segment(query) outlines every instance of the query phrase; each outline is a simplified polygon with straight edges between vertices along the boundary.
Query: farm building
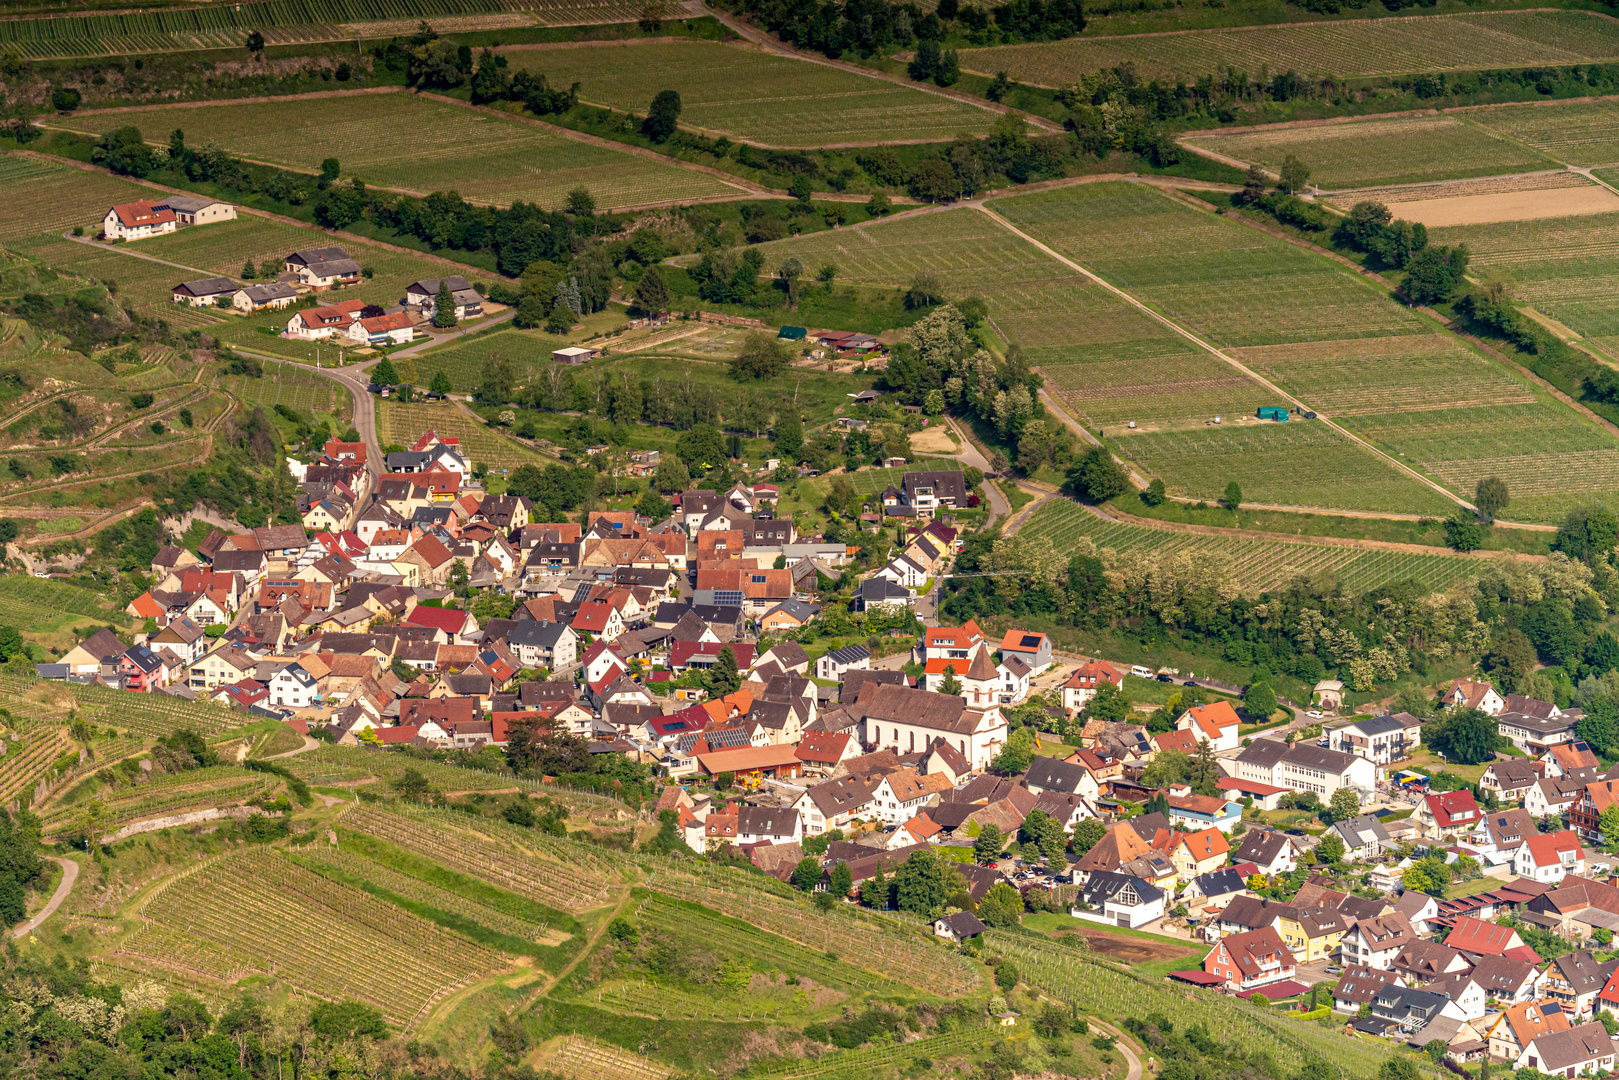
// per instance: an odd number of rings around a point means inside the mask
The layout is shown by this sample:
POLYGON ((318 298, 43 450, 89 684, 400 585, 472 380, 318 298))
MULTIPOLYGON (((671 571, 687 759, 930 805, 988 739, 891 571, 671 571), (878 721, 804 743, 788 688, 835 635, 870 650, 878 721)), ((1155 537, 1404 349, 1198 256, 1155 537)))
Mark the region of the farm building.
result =
POLYGON ((1258 419, 1271 420, 1284 423, 1290 421, 1290 410, 1284 406, 1260 406, 1257 412, 1258 419))
POLYGON ((237 208, 232 204, 218 200, 193 196, 167 195, 157 204, 172 211, 175 215, 179 226, 183 227, 237 219, 237 208))
POLYGON ((241 287, 224 276, 179 283, 171 291, 171 299, 173 303, 196 307, 213 306, 220 297, 232 297, 241 287))
POLYGON ((110 240, 137 240, 176 231, 179 226, 176 213, 148 200, 142 200, 110 207, 103 221, 103 235, 110 240))
POLYGON ((794 341, 801 341, 805 339, 807 335, 807 328, 796 326, 781 326, 778 336, 781 340, 794 341))
POLYGON ((599 350, 577 346, 571 346, 555 350, 552 355, 554 362, 572 365, 582 364, 599 355, 599 350))
POLYGON ((361 268, 341 246, 329 247, 296 251, 288 255, 284 262, 285 270, 296 275, 301 283, 317 291, 355 284, 361 279, 361 268))
POLYGON ((270 283, 239 289, 233 296, 233 305, 236 309, 248 312, 289 307, 298 295, 296 288, 291 285, 282 283, 270 283))

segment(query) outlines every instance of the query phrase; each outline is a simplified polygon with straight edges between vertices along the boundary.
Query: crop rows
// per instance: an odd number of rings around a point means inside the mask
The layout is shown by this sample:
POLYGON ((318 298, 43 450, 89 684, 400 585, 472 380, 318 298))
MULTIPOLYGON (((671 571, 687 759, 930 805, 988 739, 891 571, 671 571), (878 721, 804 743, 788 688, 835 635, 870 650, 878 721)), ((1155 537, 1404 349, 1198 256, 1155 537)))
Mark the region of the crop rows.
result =
POLYGON ((90 616, 107 616, 110 608, 93 591, 80 585, 70 584, 18 574, 0 575, 0 605, 23 604, 58 613, 69 612, 90 616))
POLYGON ((672 1070, 654 1060, 581 1036, 573 1035, 565 1038, 548 1064, 564 1074, 584 1080, 659 1080, 670 1075, 672 1070))
POLYGON ((1578 166, 1593 166, 1619 163, 1619 105, 1611 101, 1561 103, 1544 107, 1525 107, 1471 110, 1465 115, 1483 127, 1529 144, 1558 162, 1578 166))
POLYGON ((881 1074, 887 1070, 920 1059, 936 1060, 958 1054, 974 1054, 991 1048, 1006 1038, 998 1026, 978 1025, 895 1045, 875 1046, 828 1054, 812 1061, 784 1059, 770 1062, 758 1071, 763 1075, 792 1078, 807 1077, 838 1077, 863 1078, 881 1074))
POLYGON ((37 728, 24 734, 21 738, 8 744, 6 751, 0 758, 0 806, 8 806, 13 800, 21 799, 26 803, 31 787, 72 746, 57 728, 37 728))
MULTIPOLYGON (((55 234, 75 225, 87 226, 99 222, 110 205, 144 197, 150 190, 101 174, 86 172, 39 159, 13 154, 0 155, 0 194, 9 210, 0 226, 0 242, 9 243, 18 239, 46 233, 55 234)), ((0 26, 16 25, 0 21, 0 26)))
POLYGON ((603 208, 735 193, 739 190, 713 176, 607 147, 571 139, 523 121, 482 114, 404 93, 305 100, 293 111, 273 102, 146 110, 139 114, 92 114, 65 119, 64 125, 96 134, 134 122, 153 135, 180 127, 192 143, 214 142, 226 150, 283 165, 316 170, 324 158, 337 157, 346 172, 370 183, 419 191, 454 190, 470 200, 504 203, 522 199, 554 209, 564 204, 567 191, 584 184, 603 208), (355 142, 352 131, 367 130, 368 138, 355 142))
POLYGON ((262 406, 269 412, 277 405, 285 405, 302 413, 347 413, 346 406, 350 400, 349 395, 324 376, 292 367, 275 365, 266 367, 264 377, 229 376, 222 380, 222 385, 234 396, 250 406, 262 406))
POLYGON ((300 857, 364 880, 403 897, 448 912, 459 914, 492 930, 519 938, 534 939, 545 929, 539 925, 495 909, 401 873, 352 852, 327 847, 313 846, 300 857))
POLYGON ((1346 77, 1541 65, 1567 65, 1619 58, 1619 27, 1598 15, 1584 12, 1529 11, 1463 14, 1421 18, 1343 20, 1273 27, 1262 26, 1179 33, 1104 37, 965 50, 960 54, 963 68, 990 74, 1003 70, 1023 81, 1054 87, 1070 85, 1082 75, 1129 62, 1145 77, 1160 75, 1190 78, 1234 68, 1252 77, 1292 70, 1308 77, 1327 75, 1346 77))
MULTIPOLYGON (((1310 1060, 1324 1062, 1337 1076, 1367 1078, 1374 1076, 1391 1054, 1386 1041, 1343 1035, 1341 1026, 1326 1027, 1289 1018, 1213 991, 1141 977, 1114 963, 1031 934, 991 930, 985 939, 992 952, 1014 960, 1021 974, 1053 996, 1077 1006, 1083 1012, 1116 1020, 1156 1013, 1172 1018, 1178 1026, 1203 1023, 1219 1041, 1269 1054, 1281 1069, 1292 1074, 1310 1060)), ((1430 1067, 1418 1066, 1426 1080, 1445 1075, 1430 1067)))
POLYGON ((442 371, 450 378, 453 391, 470 393, 481 383, 484 360, 496 357, 511 362, 516 385, 531 385, 553 367, 552 351, 568 344, 567 339, 546 335, 542 331, 512 329, 481 335, 415 356, 409 361, 415 366, 415 383, 427 387, 435 374, 442 371))
POLYGON ((641 111, 660 90, 675 89, 682 97, 681 123, 771 145, 805 147, 904 139, 948 140, 958 135, 989 132, 997 115, 974 106, 844 70, 807 64, 746 46, 692 40, 557 50, 520 50, 509 54, 512 65, 542 71, 554 86, 580 82, 584 99, 627 111, 641 111))
POLYGON ((1277 169, 1288 154, 1296 155, 1312 168, 1312 182, 1326 189, 1358 188, 1497 175, 1554 168, 1559 163, 1535 150, 1495 136, 1476 123, 1452 115, 1398 118, 1297 128, 1263 129, 1246 133, 1194 135, 1186 141, 1243 161, 1277 169))
POLYGON ((648 882, 648 887, 682 899, 693 901, 811 949, 836 952, 847 948, 850 937, 849 919, 858 922, 864 947, 852 962, 892 979, 947 996, 959 996, 976 990, 979 980, 971 965, 900 929, 897 924, 880 917, 845 909, 833 916, 813 912, 790 897, 779 896, 733 874, 709 873, 701 878, 685 870, 660 867, 648 882))
POLYGON ((0 672, 0 704, 19 703, 33 714, 47 708, 53 716, 65 716, 67 709, 60 699, 69 698, 79 717, 91 723, 151 737, 164 737, 180 729, 189 728, 203 735, 209 735, 241 725, 241 716, 221 707, 192 703, 158 694, 142 694, 96 686, 49 683, 0 672), (29 690, 46 689, 57 703, 47 707, 29 697, 29 690))
POLYGON ((230 856, 170 884, 145 906, 146 917, 248 959, 257 970, 279 977, 302 991, 330 999, 354 997, 372 1004, 396 1025, 408 1025, 437 994, 472 976, 501 966, 500 956, 391 905, 299 867, 277 851, 261 849, 230 856))
POLYGON ((180 969, 226 982, 233 982, 255 971, 261 965, 227 947, 157 923, 148 923, 120 943, 116 953, 139 958, 147 962, 180 969))
POLYGON ((483 423, 451 404, 402 404, 384 400, 376 405, 380 441, 385 444, 392 442, 408 445, 430 428, 442 434, 459 437, 464 450, 472 460, 494 469, 506 470, 525 464, 545 465, 554 461, 513 440, 497 434, 483 423))
POLYGON ((470 832, 451 831, 446 820, 443 828, 429 828, 408 818, 369 806, 361 806, 344 818, 344 825, 406 848, 447 867, 487 880, 492 884, 557 909, 574 913, 598 906, 606 899, 608 881, 581 866, 528 857, 470 832))
POLYGON ((1030 522, 1061 551, 1069 551, 1080 537, 1089 537, 1098 549, 1110 549, 1119 554, 1137 552, 1160 558, 1177 553, 1212 554, 1226 561, 1234 577, 1253 593, 1281 586, 1295 576, 1330 573, 1349 590, 1356 594, 1407 579, 1417 580, 1430 590, 1440 590, 1482 568, 1474 561, 1441 554, 1430 555, 1380 550, 1366 550, 1322 544, 1265 540, 1234 536, 1209 536, 1129 524, 1108 522, 1067 500, 1053 500, 1037 511, 1030 522))
MULTIPOLYGON (((215 766, 156 778, 103 799, 103 821, 108 825, 117 825, 135 820, 208 807, 239 804, 271 786, 270 778, 262 774, 250 774, 232 766, 215 766)), ((43 824, 46 834, 58 834, 82 814, 85 804, 79 803, 57 808, 45 817, 43 824)))
POLYGON ((1369 199, 1391 204, 1398 204, 1489 195, 1590 188, 1590 181, 1578 173, 1559 171, 1463 180, 1441 183, 1369 188, 1340 193, 1331 201, 1346 211, 1356 202, 1369 199))

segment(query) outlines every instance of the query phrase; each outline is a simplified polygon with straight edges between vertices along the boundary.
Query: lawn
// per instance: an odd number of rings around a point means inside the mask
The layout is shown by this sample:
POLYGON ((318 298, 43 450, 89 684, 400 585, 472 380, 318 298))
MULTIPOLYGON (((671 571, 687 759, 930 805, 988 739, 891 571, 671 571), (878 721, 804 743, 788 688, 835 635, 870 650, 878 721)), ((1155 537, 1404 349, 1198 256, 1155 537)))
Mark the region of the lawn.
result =
POLYGON ((1108 523, 1068 500, 1053 500, 1036 512, 1027 527, 1051 538, 1058 551, 1071 552, 1080 537, 1088 537, 1100 551, 1112 550, 1120 565, 1143 571, 1150 560, 1168 562, 1168 557, 1182 555, 1210 559, 1227 570, 1246 592, 1255 593, 1281 586, 1296 575, 1315 577, 1329 574, 1348 591, 1355 594, 1411 578, 1433 592, 1480 570, 1477 562, 1446 555, 1429 555, 1335 547, 1318 544, 1185 534, 1141 526, 1108 523))
POLYGON ((314 170, 329 156, 341 161, 344 173, 374 184, 420 191, 455 190, 468 199, 501 203, 523 200, 554 208, 565 203, 567 191, 581 185, 589 187, 601 208, 738 193, 738 189, 708 174, 607 147, 575 140, 523 121, 484 114, 403 93, 302 100, 293 108, 277 102, 146 109, 135 112, 91 113, 63 119, 61 126, 94 134, 133 124, 151 141, 162 141, 175 128, 183 129, 190 145, 215 144, 226 150, 269 163, 314 170))
POLYGON ((1188 142, 1243 161, 1256 162, 1274 171, 1287 155, 1296 155, 1312 169, 1311 181, 1328 190, 1488 176, 1556 168, 1560 164, 1551 157, 1501 137, 1486 128, 1456 115, 1394 118, 1295 128, 1281 127, 1234 134, 1200 133, 1186 137, 1188 142))
POLYGON ((553 87, 581 83, 581 100, 643 114, 656 93, 672 89, 682 95, 681 125, 773 146, 807 147, 900 140, 948 141, 959 134, 984 134, 992 128, 998 114, 970 104, 860 74, 782 56, 745 43, 673 40, 627 44, 603 44, 580 48, 504 50, 513 68, 543 72, 553 87))
POLYGON ((1129 63, 1144 77, 1159 75, 1191 78, 1232 68, 1248 72, 1292 70, 1311 78, 1326 76, 1349 77, 1505 67, 1575 64, 1619 58, 1619 25, 1593 11, 1519 11, 1389 19, 1298 23, 1282 26, 1256 26, 1176 34, 1078 38, 1055 42, 962 50, 962 68, 987 74, 1003 71, 1022 81, 1048 86, 1067 86, 1084 74, 1129 63))

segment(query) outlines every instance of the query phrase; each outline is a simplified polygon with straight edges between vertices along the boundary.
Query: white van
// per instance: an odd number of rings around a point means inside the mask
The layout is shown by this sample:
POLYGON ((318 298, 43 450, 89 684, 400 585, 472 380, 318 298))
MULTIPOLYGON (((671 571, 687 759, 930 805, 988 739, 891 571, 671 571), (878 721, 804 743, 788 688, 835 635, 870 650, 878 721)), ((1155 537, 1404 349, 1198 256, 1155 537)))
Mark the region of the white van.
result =
POLYGON ((1139 678, 1148 679, 1154 679, 1154 674, 1150 668, 1140 665, 1134 665, 1131 669, 1131 674, 1139 678))

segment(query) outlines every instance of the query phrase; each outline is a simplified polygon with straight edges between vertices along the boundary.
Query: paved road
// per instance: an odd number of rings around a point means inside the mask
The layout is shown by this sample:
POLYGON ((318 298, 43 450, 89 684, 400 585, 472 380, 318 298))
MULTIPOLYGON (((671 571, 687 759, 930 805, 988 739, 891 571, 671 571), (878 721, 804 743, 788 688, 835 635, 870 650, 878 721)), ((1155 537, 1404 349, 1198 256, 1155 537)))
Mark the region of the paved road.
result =
POLYGON ((382 471, 382 452, 376 429, 374 400, 369 391, 369 379, 365 373, 370 364, 357 364, 339 368, 312 368, 308 365, 239 348, 240 353, 265 362, 289 365, 304 370, 312 370, 325 377, 332 379, 349 390, 354 401, 354 425, 367 447, 367 469, 375 489, 375 481, 382 471))
MULTIPOLYGON (((953 458, 966 465, 976 467, 987 475, 994 471, 989 461, 970 439, 954 418, 945 417, 946 422, 951 426, 963 449, 955 454, 937 455, 953 458)), ((988 528, 995 520, 1007 518, 1011 512, 1010 504, 993 482, 986 482, 984 488, 989 501, 990 517, 983 527, 988 528)))
POLYGON ((1093 1019, 1091 1023, 1093 1027, 1098 1027, 1117 1037, 1116 1046, 1124 1056, 1128 1066, 1126 1080, 1141 1080, 1143 1073, 1142 1063, 1126 1040, 1127 1036, 1117 1028, 1093 1019))
POLYGON ((274 760, 298 755, 318 748, 322 745, 321 741, 306 735, 303 738, 303 745, 296 749, 270 756, 265 760, 274 760))
POLYGON ((14 928, 11 933, 14 938, 21 938, 30 933, 55 913, 70 893, 79 873, 79 867, 77 863, 69 859, 51 856, 51 861, 58 863, 63 869, 62 879, 51 899, 38 915, 14 928))

